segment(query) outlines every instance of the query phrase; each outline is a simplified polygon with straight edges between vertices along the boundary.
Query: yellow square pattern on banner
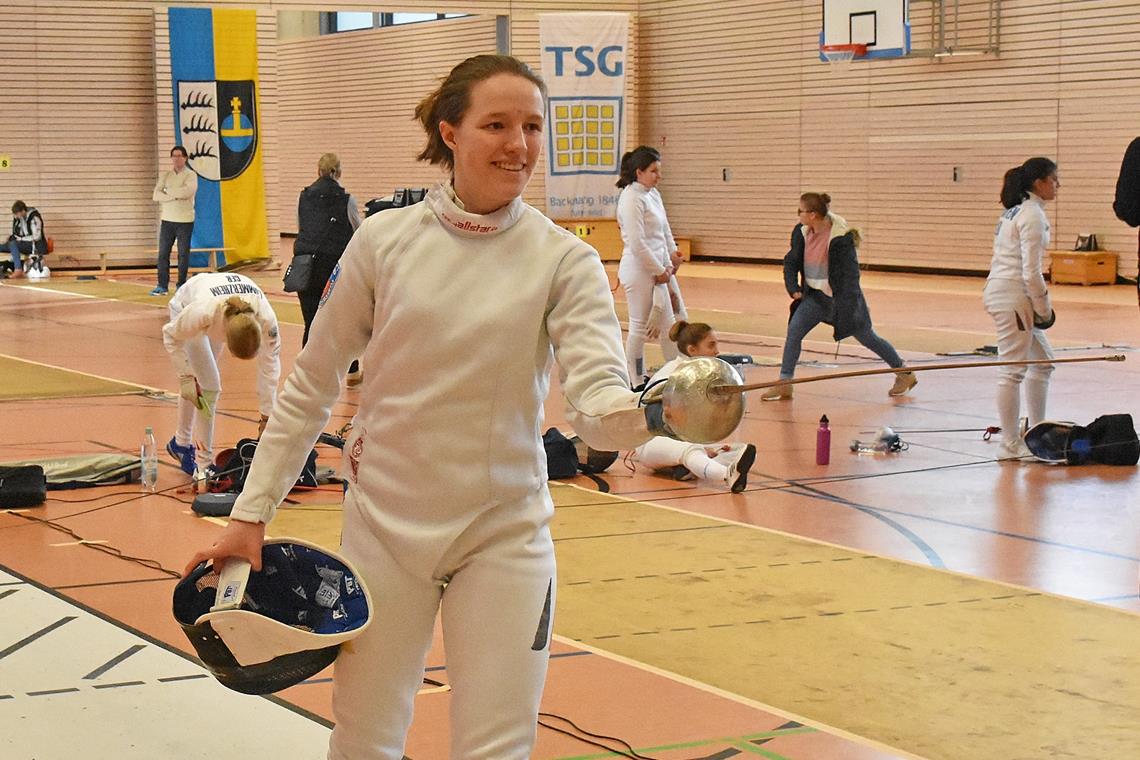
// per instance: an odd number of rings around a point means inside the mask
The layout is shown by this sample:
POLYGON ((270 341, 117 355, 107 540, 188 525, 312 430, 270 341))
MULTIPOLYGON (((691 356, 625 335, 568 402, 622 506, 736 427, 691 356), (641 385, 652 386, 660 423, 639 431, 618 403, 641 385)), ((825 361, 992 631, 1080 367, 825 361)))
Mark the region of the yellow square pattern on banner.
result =
POLYGON ((552 104, 551 112, 555 120, 551 128, 555 137, 551 144, 553 151, 553 165, 559 173, 573 173, 577 170, 617 172, 618 158, 615 136, 620 132, 620 109, 612 100, 585 97, 568 102, 552 104))

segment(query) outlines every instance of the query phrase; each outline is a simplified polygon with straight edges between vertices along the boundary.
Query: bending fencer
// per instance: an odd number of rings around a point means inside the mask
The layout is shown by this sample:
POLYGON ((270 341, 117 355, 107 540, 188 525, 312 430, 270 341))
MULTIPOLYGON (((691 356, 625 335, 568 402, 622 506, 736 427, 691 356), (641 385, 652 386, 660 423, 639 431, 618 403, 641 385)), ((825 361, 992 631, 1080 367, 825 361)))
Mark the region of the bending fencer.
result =
POLYGON ((177 430, 166 446, 168 453, 179 462, 184 472, 193 476, 198 490, 204 490, 211 475, 215 416, 221 389, 218 361, 223 345, 238 359, 258 358, 259 368, 257 387, 260 415, 259 436, 274 405, 280 371, 280 345, 278 321, 262 290, 246 276, 232 273, 201 273, 189 279, 168 303, 170 319, 163 329, 164 344, 178 372, 180 383, 177 430))
MULTIPOLYGON (((658 435, 635 450, 635 457, 639 463, 651 469, 660 470, 682 466, 698 479, 727 486, 734 493, 741 493, 747 486, 747 477, 756 455, 754 444, 705 446, 658 435)), ((698 356, 715 357, 719 355, 718 337, 712 327, 706 323, 678 321, 670 329, 668 337, 676 346, 679 356, 668 362, 649 379, 650 386, 669 377, 679 364, 689 358, 698 356)))
MULTIPOLYGON (((1035 157, 1005 173, 1000 200, 1005 209, 995 229, 991 266, 983 294, 983 302, 996 327, 999 358, 1006 360, 1050 360, 1055 357, 1044 331, 1054 323, 1055 315, 1042 272, 1043 260, 1050 243, 1050 225, 1044 209, 1044 202, 1054 200, 1060 185, 1055 162, 1047 158, 1035 157)), ((1053 364, 1039 364, 1031 366, 1005 366, 1000 369, 997 400, 1002 436, 999 459, 1031 458, 1032 454, 1022 439, 1019 421, 1021 405, 1021 387, 1024 380, 1028 428, 1045 420, 1047 398, 1053 364)))
POLYGON ((450 756, 458 760, 523 760, 531 756, 548 657, 556 584, 550 521, 553 514, 539 432, 552 363, 557 363, 569 423, 590 446, 606 450, 633 449, 656 434, 668 434, 660 403, 641 408, 628 383, 621 337, 606 274, 596 251, 521 200, 544 141, 545 85, 525 64, 509 56, 478 55, 459 64, 415 112, 428 137, 420 158, 451 171, 450 180, 430 190, 425 202, 372 215, 356 232, 331 278, 308 341, 283 388, 228 526, 213 546, 192 558, 188 570, 202 560, 240 556, 258 566, 266 527, 328 420, 350 360, 360 355, 364 376, 356 421, 344 449, 347 483, 341 551, 358 567, 383 613, 336 661, 329 759, 400 760, 438 613, 442 615, 451 699, 450 756), (447 441, 448 456, 440 457, 439 441, 447 441))

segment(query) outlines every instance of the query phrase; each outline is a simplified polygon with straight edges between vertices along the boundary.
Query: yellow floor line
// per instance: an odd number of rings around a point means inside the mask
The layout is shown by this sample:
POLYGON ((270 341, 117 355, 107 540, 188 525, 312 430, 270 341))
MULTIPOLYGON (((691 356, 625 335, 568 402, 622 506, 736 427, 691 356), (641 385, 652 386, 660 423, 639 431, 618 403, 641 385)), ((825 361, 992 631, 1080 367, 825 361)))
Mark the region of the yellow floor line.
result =
MULTIPOLYGON (((138 383, 108 377, 49 364, 7 354, 0 354, 0 358, 37 366, 73 375, 80 375, 116 385, 129 386, 152 393, 167 395, 167 390, 138 383)), ((33 397, 16 397, 10 400, 33 400, 33 397)), ((138 391, 124 391, 124 395, 137 392, 138 391)), ((59 396, 51 396, 46 398, 59 398, 59 396)), ((116 395, 114 394, 102 394, 106 395, 116 395)))

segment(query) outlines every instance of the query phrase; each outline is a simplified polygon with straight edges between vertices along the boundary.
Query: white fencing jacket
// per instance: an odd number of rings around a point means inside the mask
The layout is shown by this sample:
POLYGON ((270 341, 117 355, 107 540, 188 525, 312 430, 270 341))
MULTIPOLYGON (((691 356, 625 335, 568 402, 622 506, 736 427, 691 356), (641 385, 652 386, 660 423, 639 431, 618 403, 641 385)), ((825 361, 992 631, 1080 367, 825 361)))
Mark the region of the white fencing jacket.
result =
POLYGON ((1050 226, 1041 198, 1031 193, 1024 202, 1007 210, 999 220, 995 230, 993 254, 985 292, 986 307, 1001 309, 1016 308, 1018 299, 1030 298, 1034 314, 1047 317, 1052 311, 1051 301, 1042 272, 1043 260, 1050 244, 1050 226))
POLYGON ((456 202, 450 187, 436 186, 423 203, 381 212, 366 219, 350 242, 331 280, 305 346, 282 390, 233 516, 246 521, 268 521, 300 470, 313 442, 327 423, 349 361, 360 355, 364 377, 355 425, 343 452, 350 492, 372 530, 409 550, 427 550, 450 542, 483 511, 513 501, 544 502, 547 476, 541 432, 552 361, 558 364, 568 421, 588 444, 600 450, 632 449, 650 437, 636 395, 629 390, 620 332, 607 277, 595 250, 518 199, 490 215, 467 214, 456 202))
POLYGON ((667 219, 663 201, 656 187, 651 189, 635 181, 625 187, 620 194, 617 207, 617 217, 623 243, 622 269, 629 271, 627 261, 636 263, 637 268, 652 276, 663 274, 670 262, 670 255, 678 249, 667 219))
POLYGON ((254 319, 261 325, 262 343, 257 358, 259 368, 257 388, 260 414, 269 415, 273 408, 280 374, 280 342, 278 321, 272 308, 261 289, 247 276, 231 273, 199 273, 188 280, 186 284, 180 287, 169 303, 170 321, 163 327, 163 341, 180 375, 195 375, 184 347, 187 341, 203 336, 218 338, 224 336, 224 320, 223 313, 227 299, 236 295, 252 306, 254 319))

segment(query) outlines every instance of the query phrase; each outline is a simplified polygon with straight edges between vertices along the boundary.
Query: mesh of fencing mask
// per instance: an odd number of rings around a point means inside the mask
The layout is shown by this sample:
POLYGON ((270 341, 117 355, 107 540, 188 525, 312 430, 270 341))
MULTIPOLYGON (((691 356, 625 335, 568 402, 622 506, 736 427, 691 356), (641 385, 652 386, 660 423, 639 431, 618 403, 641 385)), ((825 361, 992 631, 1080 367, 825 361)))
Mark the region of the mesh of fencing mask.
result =
POLYGON ((1051 463, 1076 465, 1094 463, 1117 465, 1136 465, 1140 458, 1140 445, 1130 414, 1112 414, 1100 416, 1086 427, 1069 422, 1044 421, 1030 428, 1025 434, 1024 439, 1027 446, 1037 459, 1051 463))
POLYGON ((262 548, 262 570, 252 573, 247 562, 230 559, 221 574, 205 562, 178 583, 173 594, 173 613, 204 664, 224 686, 246 694, 268 694, 305 681, 334 661, 341 644, 359 635, 369 625, 374 613, 372 602, 360 576, 346 559, 298 538, 269 538, 262 548))

